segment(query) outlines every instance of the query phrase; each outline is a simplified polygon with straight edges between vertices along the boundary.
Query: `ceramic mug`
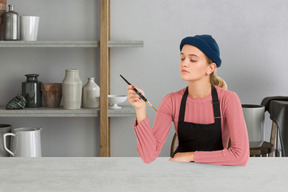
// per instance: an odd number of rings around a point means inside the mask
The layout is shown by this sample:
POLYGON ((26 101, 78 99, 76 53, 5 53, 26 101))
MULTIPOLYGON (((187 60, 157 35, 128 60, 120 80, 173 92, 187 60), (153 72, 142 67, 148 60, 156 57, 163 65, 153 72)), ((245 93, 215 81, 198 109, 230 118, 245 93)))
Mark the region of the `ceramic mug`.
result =
POLYGON ((14 129, 13 133, 8 133, 4 134, 3 138, 4 140, 4 149, 10 154, 15 157, 40 157, 42 156, 41 149, 41 139, 40 135, 42 128, 23 127, 25 128, 18 128, 14 129), (12 147, 12 151, 7 148, 6 143, 5 143, 8 137, 9 136, 15 137, 13 138, 12 147))
POLYGON ((26 41, 37 41, 38 32, 39 22, 40 17, 36 16, 21 16, 20 19, 20 36, 21 40, 26 41))

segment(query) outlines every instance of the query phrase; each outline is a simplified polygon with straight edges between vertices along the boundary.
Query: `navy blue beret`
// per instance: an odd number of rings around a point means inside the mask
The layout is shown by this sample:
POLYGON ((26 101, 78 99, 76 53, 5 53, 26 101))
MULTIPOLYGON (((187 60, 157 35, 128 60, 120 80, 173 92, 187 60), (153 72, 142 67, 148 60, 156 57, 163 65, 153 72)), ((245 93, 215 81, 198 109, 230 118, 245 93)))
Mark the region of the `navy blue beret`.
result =
POLYGON ((186 37, 181 41, 180 46, 180 52, 185 44, 186 44, 194 46, 201 50, 201 51, 215 63, 216 63, 217 67, 220 67, 221 65, 220 51, 217 43, 211 35, 195 35, 197 36, 192 36, 186 37))

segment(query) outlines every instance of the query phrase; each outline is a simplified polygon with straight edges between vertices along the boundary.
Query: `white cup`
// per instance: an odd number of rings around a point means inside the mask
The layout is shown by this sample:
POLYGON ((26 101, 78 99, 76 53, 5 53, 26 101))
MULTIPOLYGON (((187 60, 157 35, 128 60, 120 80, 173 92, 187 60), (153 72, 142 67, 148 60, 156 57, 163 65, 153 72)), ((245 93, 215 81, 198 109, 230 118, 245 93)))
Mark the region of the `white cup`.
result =
POLYGON ((21 40, 26 41, 37 41, 38 32, 39 22, 40 17, 36 16, 21 16, 20 19, 20 36, 21 40))

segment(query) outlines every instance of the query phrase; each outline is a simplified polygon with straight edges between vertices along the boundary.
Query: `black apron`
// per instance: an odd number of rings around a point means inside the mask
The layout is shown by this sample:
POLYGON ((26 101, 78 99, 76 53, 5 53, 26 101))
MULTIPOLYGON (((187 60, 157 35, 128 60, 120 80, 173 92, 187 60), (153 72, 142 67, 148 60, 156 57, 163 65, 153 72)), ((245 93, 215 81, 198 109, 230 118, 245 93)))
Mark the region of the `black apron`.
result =
POLYGON ((199 124, 188 122, 184 122, 186 102, 188 95, 188 86, 182 98, 181 103, 178 122, 178 133, 179 145, 173 154, 172 157, 178 152, 185 152, 204 151, 208 151, 223 150, 222 139, 221 122, 220 105, 217 92, 214 86, 211 85, 212 93, 212 98, 214 117, 215 121, 211 124, 199 124))

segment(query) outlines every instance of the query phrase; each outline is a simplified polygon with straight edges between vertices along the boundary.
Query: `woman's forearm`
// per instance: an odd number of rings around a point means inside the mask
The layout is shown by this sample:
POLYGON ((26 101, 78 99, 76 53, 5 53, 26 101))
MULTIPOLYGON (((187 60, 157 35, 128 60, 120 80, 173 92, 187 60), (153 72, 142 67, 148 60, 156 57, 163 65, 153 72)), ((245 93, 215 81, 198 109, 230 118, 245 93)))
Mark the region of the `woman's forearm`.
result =
POLYGON ((142 107, 138 109, 135 108, 136 114, 136 119, 138 124, 143 120, 145 119, 147 115, 146 112, 146 106, 144 107, 142 107))

